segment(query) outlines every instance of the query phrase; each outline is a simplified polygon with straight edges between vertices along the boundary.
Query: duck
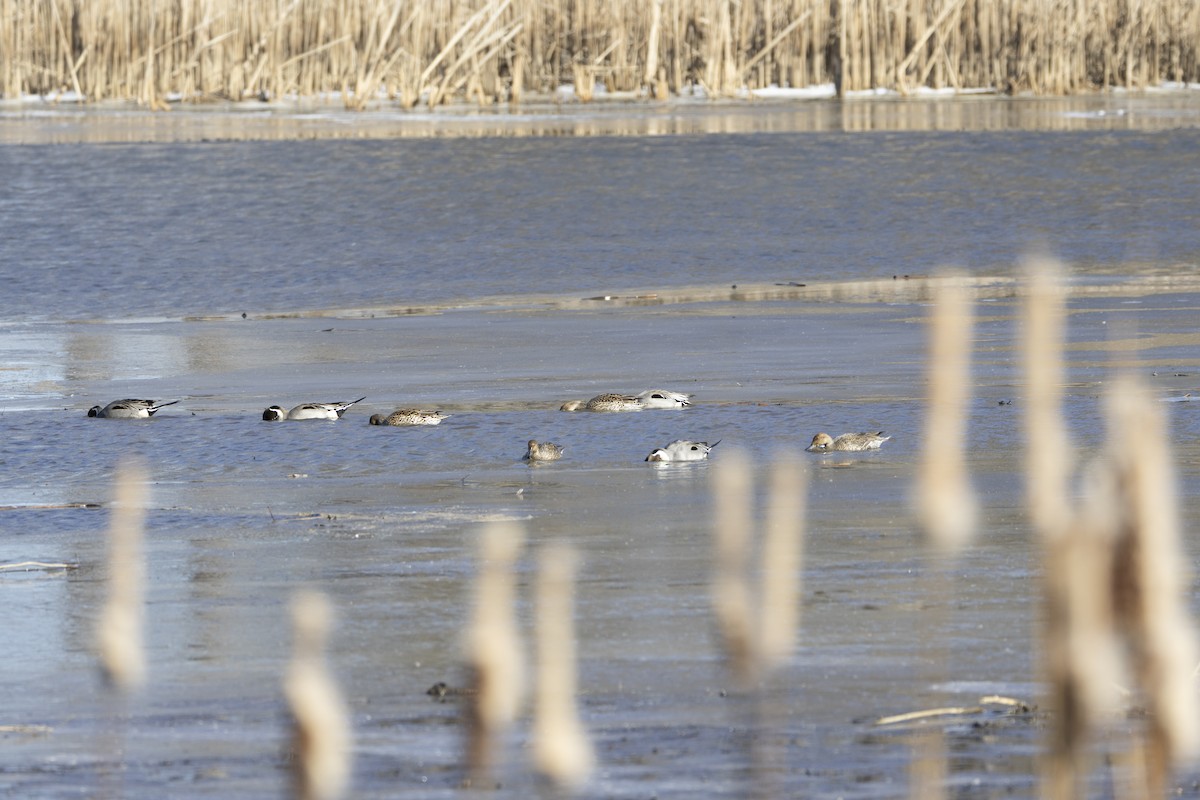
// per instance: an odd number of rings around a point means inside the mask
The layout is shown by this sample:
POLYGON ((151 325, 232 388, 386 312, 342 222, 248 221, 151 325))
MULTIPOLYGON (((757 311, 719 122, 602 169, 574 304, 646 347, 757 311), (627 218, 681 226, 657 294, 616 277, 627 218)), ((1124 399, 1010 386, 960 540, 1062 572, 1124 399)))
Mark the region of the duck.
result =
POLYGON ((890 440, 891 436, 885 436, 883 431, 876 432, 844 433, 835 438, 825 433, 819 433, 814 436, 811 443, 805 450, 811 452, 855 451, 878 450, 884 442, 890 440))
POLYGON ((430 411, 412 408, 398 409, 390 414, 375 414, 370 417, 369 424, 374 425, 405 426, 437 425, 449 415, 439 411, 430 411))
POLYGON ((605 393, 592 398, 584 404, 582 410, 598 412, 622 412, 643 410, 639 397, 634 395, 623 395, 612 393, 605 393))
POLYGON ((659 389, 650 389, 635 395, 628 395, 609 393, 598 395, 587 401, 577 400, 568 401, 559 407, 561 411, 577 411, 581 410, 601 412, 615 412, 638 411, 646 409, 662 409, 683 408, 691 405, 690 395, 659 389))
POLYGON ((178 400, 159 403, 158 401, 139 399, 122 399, 111 402, 104 406, 96 405, 89 409, 87 413, 87 417, 133 419, 143 419, 151 417, 162 408, 179 402, 178 400))
POLYGON ((564 453, 564 448, 558 444, 547 442, 540 443, 536 440, 532 439, 528 442, 527 452, 523 458, 529 461, 552 461, 560 459, 564 453))
POLYGON ((687 394, 659 389, 653 389, 642 392, 638 396, 643 408, 652 409, 671 409, 684 408, 691 405, 691 396, 687 394))
POLYGON ((289 411, 277 405, 273 405, 264 410, 262 418, 267 421, 316 419, 323 420, 339 420, 349 407, 365 399, 365 396, 356 400, 347 402, 304 403, 294 407, 289 411))
POLYGON ((671 462, 698 461, 707 459, 711 450, 719 444, 720 440, 711 444, 686 440, 677 440, 671 442, 663 448, 656 448, 646 457, 645 462, 671 462))

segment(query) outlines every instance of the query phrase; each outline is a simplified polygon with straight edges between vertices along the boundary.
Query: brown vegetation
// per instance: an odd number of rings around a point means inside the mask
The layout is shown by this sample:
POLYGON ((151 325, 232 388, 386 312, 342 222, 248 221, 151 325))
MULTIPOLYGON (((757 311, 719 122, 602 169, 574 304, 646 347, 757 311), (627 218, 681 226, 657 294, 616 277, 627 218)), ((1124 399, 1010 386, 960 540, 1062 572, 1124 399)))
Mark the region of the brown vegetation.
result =
POLYGON ((90 100, 130 99, 158 108, 170 95, 195 100, 340 94, 349 108, 361 108, 381 96, 406 107, 456 98, 487 104, 573 84, 578 99, 591 99, 598 82, 611 92, 631 92, 658 99, 696 87, 715 97, 773 85, 804 86, 833 83, 841 90, 992 87, 998 90, 1062 94, 1109 86, 1142 87, 1166 81, 1199 81, 1200 8, 1190 0, 1098 0, 811 0, 422 0, 291 0, 284 2, 217 0, 0 0, 0 95, 6 98, 71 90, 90 100))

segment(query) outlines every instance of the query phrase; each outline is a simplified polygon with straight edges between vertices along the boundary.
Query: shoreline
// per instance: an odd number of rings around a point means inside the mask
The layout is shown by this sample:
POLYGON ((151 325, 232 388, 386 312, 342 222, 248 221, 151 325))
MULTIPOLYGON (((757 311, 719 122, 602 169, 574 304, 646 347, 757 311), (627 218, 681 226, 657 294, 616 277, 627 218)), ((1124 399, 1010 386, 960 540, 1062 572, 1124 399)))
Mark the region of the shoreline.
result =
MULTIPOLYGON (((949 271, 933 275, 902 275, 872 280, 753 283, 627 288, 586 296, 576 293, 537 293, 494 295, 420 303, 367 306, 186 314, 176 317, 150 317, 0 321, 0 326, 41 325, 129 325, 318 319, 359 320, 430 316, 458 313, 485 313, 596 312, 660 307, 794 302, 808 305, 831 304, 871 305, 880 304, 923 304, 929 302, 935 286, 946 281, 967 285, 977 301, 1008 300, 1019 295, 1022 280, 1016 276, 956 274, 949 271)), ((1127 279, 1092 273, 1070 275, 1064 287, 1069 297, 1137 297, 1200 292, 1200 275, 1145 275, 1127 279)))
POLYGON ((130 102, 78 103, 36 98, 0 101, 0 144, 196 143, 354 139, 369 140, 464 138, 655 136, 758 133, 1064 131, 1164 130, 1200 127, 1200 93, 1194 86, 1133 91, 1109 90, 1063 97, 966 92, 902 95, 867 92, 847 99, 786 93, 760 98, 735 100, 678 98, 664 101, 620 97, 587 102, 549 97, 516 105, 477 106, 461 103, 430 110, 404 110, 397 104, 380 104, 363 111, 348 111, 335 99, 301 98, 266 102, 176 103, 158 111, 130 102))

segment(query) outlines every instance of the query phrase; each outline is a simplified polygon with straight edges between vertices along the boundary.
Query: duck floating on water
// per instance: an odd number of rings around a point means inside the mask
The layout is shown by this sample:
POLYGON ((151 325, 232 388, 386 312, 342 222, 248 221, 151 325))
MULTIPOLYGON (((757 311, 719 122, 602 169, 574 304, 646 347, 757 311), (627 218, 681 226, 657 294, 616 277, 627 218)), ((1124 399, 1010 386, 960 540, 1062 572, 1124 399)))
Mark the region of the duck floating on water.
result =
POLYGON ((353 401, 346 402, 310 403, 305 403, 295 406, 289 411, 277 405, 270 406, 263 413, 263 420, 269 421, 290 420, 307 420, 311 419, 324 420, 339 420, 349 407, 365 399, 365 396, 353 401))
POLYGON ((698 461, 707 459, 711 450, 719 444, 720 440, 711 444, 686 440, 677 440, 671 442, 663 448, 656 448, 646 457, 645 462, 673 462, 698 461))
POLYGON ((122 399, 111 402, 104 406, 96 405, 89 409, 87 413, 88 417, 128 419, 143 419, 151 417, 162 408, 179 402, 178 400, 159 403, 156 401, 140 399, 122 399))
POLYGON ((856 451, 878 450, 884 442, 890 440, 891 436, 885 436, 881 430, 876 432, 846 433, 840 435, 835 438, 825 433, 819 433, 814 436, 811 443, 805 450, 811 452, 856 451))
POLYGON ((637 411, 649 409, 673 409, 684 408, 691 405, 690 395, 661 389, 650 389, 635 395, 625 395, 613 393, 607 393, 596 396, 587 401, 574 400, 564 403, 559 409, 563 411, 577 411, 581 410, 601 412, 618 412, 637 411))
POLYGON ((408 426, 439 425, 448 415, 440 411, 431 411, 409 408, 411 409, 399 409, 387 415, 375 414, 370 417, 369 425, 408 426))
POLYGON ((532 439, 528 441, 527 451, 523 459, 530 461, 552 461, 561 459, 564 451, 563 447, 557 444, 549 442, 544 442, 540 443, 536 440, 532 439))

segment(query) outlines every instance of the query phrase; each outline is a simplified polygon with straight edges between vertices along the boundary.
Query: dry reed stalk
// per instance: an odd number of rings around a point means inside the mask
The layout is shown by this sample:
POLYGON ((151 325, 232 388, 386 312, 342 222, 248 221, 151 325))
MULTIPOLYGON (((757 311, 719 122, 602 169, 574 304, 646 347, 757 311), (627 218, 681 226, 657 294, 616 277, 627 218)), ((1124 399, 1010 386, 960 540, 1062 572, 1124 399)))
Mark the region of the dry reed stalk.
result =
POLYGON ((751 688, 765 672, 780 666, 795 650, 800 612, 803 522, 807 477, 801 464, 793 454, 784 455, 772 464, 769 495, 760 559, 761 590, 757 597, 751 587, 750 557, 754 534, 752 475, 749 459, 742 451, 730 450, 714 467, 712 476, 715 511, 714 544, 713 606, 721 643, 735 681, 740 688, 751 688))
POLYGON ((496 760, 497 742, 515 719, 521 705, 524 687, 521 645, 515 613, 516 588, 513 568, 525 538, 521 526, 511 522, 493 522, 484 527, 480 538, 479 575, 477 580, 475 602, 466 642, 466 658, 473 690, 468 710, 468 766, 473 776, 482 778, 490 772, 496 760))
POLYGON ((386 9, 376 6, 376 15, 369 27, 364 51, 357 54, 357 66, 353 91, 343 97, 345 107, 352 110, 363 110, 374 96, 384 76, 403 54, 403 50, 398 48, 389 53, 389 44, 396 27, 403 6, 397 2, 381 27, 379 14, 385 13, 386 9))
POLYGON ((299 800, 334 800, 345 795, 349 783, 351 732, 347 712, 335 682, 325 662, 325 648, 333 617, 332 607, 324 594, 308 590, 296 593, 292 601, 293 655, 284 679, 284 691, 291 716, 294 795, 299 800))
POLYGON ((576 683, 573 583, 577 560, 573 551, 562 545, 549 545, 542 553, 537 588, 536 618, 537 622, 537 681, 533 736, 533 759, 538 771, 562 788, 573 789, 581 786, 592 770, 595 758, 593 750, 575 705, 576 683))
POLYGON ((1027 264, 1027 286, 1022 307, 1021 344, 1026 386, 1025 443, 1026 494, 1032 522, 1043 543, 1043 585, 1042 660, 1044 677, 1050 689, 1049 705, 1055 709, 1042 765, 1042 796, 1050 800, 1068 800, 1079 796, 1088 770, 1085 757, 1089 728, 1114 711, 1113 689, 1119 677, 1107 576, 1111 569, 1114 514, 1112 493, 1101 488, 1110 474, 1096 465, 1088 473, 1084 506, 1076 516, 1069 505, 1070 450, 1060 409, 1064 372, 1062 351, 1065 329, 1064 297, 1058 264, 1038 259, 1027 264))
POLYGON ((968 406, 970 395, 970 357, 973 343, 971 299, 968 288, 952 279, 947 279, 935 284, 933 312, 930 322, 930 341, 927 414, 916 496, 916 507, 919 523, 929 541, 940 551, 947 554, 957 553, 973 535, 976 516, 975 502, 969 482, 965 453, 968 406))
POLYGON ((1038 259, 1027 264, 1027 284, 1022 310, 1021 338, 1022 358, 1026 375, 1025 452, 1026 492, 1034 528, 1047 542, 1064 534, 1071 516, 1068 487, 1072 466, 1071 450, 1061 412, 1061 395, 1065 372, 1062 351, 1065 334, 1064 291, 1061 285, 1061 268, 1056 263, 1038 259))
POLYGON ((750 687, 756 675, 755 627, 752 620, 753 606, 748 574, 749 554, 753 524, 752 512, 751 469, 748 457, 739 450, 731 450, 713 465, 712 473, 715 510, 714 574, 712 583, 713 603, 720 642, 736 683, 743 687, 750 687))
POLYGON ((647 38, 647 51, 643 76, 643 82, 645 86, 649 87, 654 85, 658 78, 659 52, 662 23, 663 0, 651 0, 651 15, 650 31, 647 38))
POLYGON ((760 603, 760 618, 759 649, 763 668, 769 670, 779 667, 795 650, 800 620, 801 577, 803 566, 803 524, 805 509, 807 475, 802 463, 791 453, 776 459, 771 469, 769 498, 762 549, 762 585, 760 603))
MULTIPOLYGON (((932 618, 925 620, 923 631, 934 631, 943 628, 953 589, 945 558, 957 555, 973 537, 976 515, 975 502, 967 475, 966 439, 970 394, 970 364, 973 345, 971 295, 964 282, 953 276, 933 283, 933 308, 929 323, 928 394, 925 425, 915 498, 916 515, 926 541, 940 557, 928 579, 932 618)), ((909 792, 910 797, 937 798, 945 796, 946 748, 940 729, 921 732, 914 737, 909 792)), ((932 669, 942 671, 946 656, 944 650, 930 641, 932 669)))
POLYGON ((0 0, 0 89, 6 97, 71 88, 94 100, 124 98, 160 106, 167 93, 180 92, 188 98, 306 95, 345 91, 352 108, 381 85, 398 86, 403 105, 412 106, 420 93, 455 86, 491 101, 520 94, 527 86, 546 92, 571 81, 577 64, 621 91, 655 85, 656 95, 702 83, 716 96, 783 81, 795 86, 833 81, 842 92, 882 87, 910 91, 918 85, 977 86, 1062 93, 1112 85, 1145 86, 1163 79, 1200 80, 1200 6, 1185 0, 1100 0, 1091 4, 1038 0, 837 0, 653 0, 553 0, 434 0, 409 5, 379 0, 298 0, 246 3, 229 0, 54 0, 0 0), (406 31, 387 22, 406 14, 406 31), (494 32, 519 30, 520 37, 494 36, 494 32), (492 43, 463 39, 483 33, 492 43), (491 15, 491 33, 479 27, 491 15), (446 68, 458 61, 465 73, 446 68))
POLYGON ((78 564, 59 562, 26 561, 10 563, 0 564, 0 571, 17 570, 29 571, 36 570, 73 570, 78 568, 78 564))
POLYGON ((1087 749, 1090 730, 1103 721, 1112 719, 1117 709, 1117 687, 1123 680, 1116 634, 1110 578, 1114 565, 1115 523, 1120 514, 1111 465, 1102 462, 1091 465, 1084 475, 1082 507, 1069 519, 1058 521, 1063 526, 1044 538, 1043 573, 1042 670, 1049 689, 1049 706, 1054 710, 1041 767, 1041 796, 1047 800, 1071 800, 1083 796, 1088 772, 1087 749))
POLYGON ((1118 627, 1129 645, 1131 668, 1149 711, 1146 756, 1147 797, 1164 797, 1173 765, 1182 759, 1194 757, 1200 748, 1200 700, 1192 673, 1198 659, 1196 641, 1186 612, 1184 560, 1181 549, 1175 480, 1163 408, 1127 375, 1118 381, 1109 398, 1109 457, 1114 465, 1120 509, 1113 574, 1115 610, 1118 627))
MULTIPOLYGON (((948 770, 944 738, 939 729, 931 729, 916 735, 913 747, 913 757, 909 765, 909 787, 908 796, 913 800, 937 800, 946 796, 946 782, 948 770)), ((971 713, 973 709, 950 709, 950 711, 971 713)))
POLYGON ((140 461, 127 459, 118 466, 108 545, 108 563, 107 598, 98 621, 96 633, 100 665, 107 682, 121 692, 130 692, 144 682, 146 669, 143 639, 145 565, 142 545, 147 493, 145 470, 140 461))

